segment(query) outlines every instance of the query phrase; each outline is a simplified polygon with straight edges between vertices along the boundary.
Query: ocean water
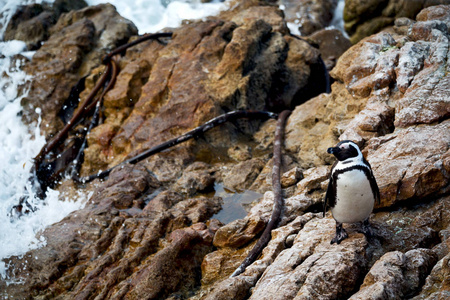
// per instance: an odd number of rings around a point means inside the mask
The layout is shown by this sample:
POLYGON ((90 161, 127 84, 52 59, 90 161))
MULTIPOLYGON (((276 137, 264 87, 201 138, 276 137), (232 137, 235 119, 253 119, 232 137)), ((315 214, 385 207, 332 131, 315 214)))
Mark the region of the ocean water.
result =
MULTIPOLYGON (((22 55, 31 59, 34 53, 25 51, 25 44, 20 41, 13 41, 3 42, 3 36, 6 25, 19 5, 45 2, 38 0, 0 0, 0 222, 1 226, 0 235, 0 277, 14 283, 14 278, 6 278, 6 269, 15 266, 7 266, 3 259, 13 256, 19 256, 25 254, 29 250, 44 246, 46 242, 44 238, 37 238, 36 235, 50 225, 59 221, 73 211, 82 208, 89 196, 80 191, 79 195, 73 198, 66 198, 53 190, 49 190, 45 202, 36 198, 28 181, 32 160, 37 154, 45 143, 45 139, 40 133, 37 124, 30 128, 22 124, 20 114, 22 109, 20 105, 21 99, 27 95, 26 83, 31 79, 21 69, 24 60, 17 59, 17 55, 22 55), (20 198, 26 194, 29 198, 29 203, 38 208, 36 212, 19 217, 11 217, 10 213, 13 207, 18 204, 20 198)), ((117 0, 108 1, 88 0, 89 5, 109 2, 115 5, 121 15, 133 21, 139 29, 140 34, 148 32, 156 32, 165 27, 178 27, 183 19, 197 19, 216 14, 220 11, 227 8, 227 3, 216 2, 203 4, 195 0, 191 2, 184 1, 136 0, 129 1, 117 0)))

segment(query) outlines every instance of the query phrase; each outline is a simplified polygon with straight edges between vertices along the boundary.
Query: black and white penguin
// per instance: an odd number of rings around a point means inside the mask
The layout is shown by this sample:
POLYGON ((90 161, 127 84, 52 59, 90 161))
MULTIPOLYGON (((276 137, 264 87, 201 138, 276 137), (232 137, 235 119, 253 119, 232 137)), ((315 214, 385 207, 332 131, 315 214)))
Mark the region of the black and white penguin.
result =
POLYGON ((331 240, 331 244, 340 242, 349 236, 342 227, 342 223, 351 223, 362 222, 362 231, 368 238, 373 235, 369 222, 369 218, 376 200, 378 204, 380 200, 379 189, 369 163, 363 156, 357 144, 352 141, 345 140, 340 142, 334 147, 328 148, 327 152, 334 155, 337 159, 332 168, 328 186, 324 201, 324 216, 328 205, 331 209, 332 215, 336 222, 336 236, 331 240))

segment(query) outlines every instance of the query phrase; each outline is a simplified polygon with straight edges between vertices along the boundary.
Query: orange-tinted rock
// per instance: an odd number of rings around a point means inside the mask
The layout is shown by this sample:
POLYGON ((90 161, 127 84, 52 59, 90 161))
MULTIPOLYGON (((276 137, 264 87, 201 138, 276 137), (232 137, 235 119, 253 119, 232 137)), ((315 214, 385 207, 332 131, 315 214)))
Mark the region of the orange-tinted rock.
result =
POLYGON ((21 101, 24 108, 23 120, 29 123, 36 121, 38 117, 35 108, 40 106, 42 114, 41 129, 47 134, 55 134, 63 125, 61 119, 57 116, 70 93, 72 87, 84 76, 88 75, 91 70, 100 64, 101 58, 106 52, 124 42, 133 34, 137 33, 136 26, 120 17, 112 5, 100 5, 95 7, 88 7, 74 13, 73 11, 61 17, 58 22, 50 30, 50 37, 34 55, 31 64, 26 65, 26 72, 34 75, 28 95, 21 101))

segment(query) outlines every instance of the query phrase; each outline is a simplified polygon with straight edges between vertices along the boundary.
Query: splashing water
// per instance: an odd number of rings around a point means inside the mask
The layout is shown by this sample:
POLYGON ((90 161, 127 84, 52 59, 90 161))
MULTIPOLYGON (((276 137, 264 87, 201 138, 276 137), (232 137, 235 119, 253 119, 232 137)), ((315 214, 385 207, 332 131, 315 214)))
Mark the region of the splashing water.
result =
MULTIPOLYGON (((46 141, 40 134, 38 125, 33 132, 29 132, 27 127, 21 121, 20 115, 22 108, 20 104, 21 99, 26 96, 26 92, 21 95, 19 91, 31 77, 20 69, 23 60, 17 58, 17 54, 22 53, 25 48, 25 43, 18 41, 10 41, 0 43, 0 71, 0 172, 0 223, 2 227, 0 231, 0 258, 4 259, 13 255, 21 255, 32 249, 45 245, 45 239, 36 239, 36 234, 47 226, 60 220, 70 212, 82 206, 84 197, 80 195, 80 199, 69 200, 62 202, 58 192, 50 190, 45 201, 40 200, 35 197, 30 183, 28 180, 33 157, 37 154, 46 141), (37 212, 18 218, 11 218, 10 213, 14 205, 18 204, 20 198, 25 195, 29 195, 29 203, 37 208, 37 212)), ((0 276, 5 278, 6 264, 0 260, 0 276)))
POLYGON ((88 5, 96 5, 100 3, 108 2, 115 6, 119 13, 124 17, 132 21, 138 28, 140 34, 156 32, 164 28, 175 28, 181 25, 182 20, 199 19, 218 14, 219 12, 228 8, 228 2, 223 2, 216 0, 207 3, 203 3, 199 0, 180 0, 176 1, 170 0, 134 0, 131 5, 129 1, 117 0, 112 0, 108 1, 102 0, 87 0, 88 5))
MULTIPOLYGON (((33 196, 33 190, 28 180, 33 159, 45 143, 45 137, 40 135, 39 126, 30 129, 22 123, 20 115, 22 110, 20 102, 27 94, 26 83, 32 78, 20 69, 26 58, 31 59, 33 52, 24 52, 26 47, 24 42, 18 41, 2 42, 6 26, 19 5, 25 5, 33 3, 54 2, 50 0, 0 0, 0 222, 1 226, 0 235, 0 279, 7 279, 10 283, 14 282, 14 278, 6 278, 6 269, 14 266, 7 266, 4 259, 13 256, 20 256, 32 249, 44 246, 46 242, 43 237, 37 238, 36 235, 50 225, 59 221, 73 211, 82 208, 89 197, 81 191, 75 199, 63 199, 59 192, 52 190, 47 191, 45 202, 33 196), (17 218, 8 217, 12 209, 23 195, 29 195, 28 202, 37 208, 36 212, 17 218), (17 55, 23 55, 21 59, 17 55)), ((183 19, 197 19, 216 14, 220 11, 226 9, 228 4, 217 1, 203 4, 199 1, 143 0, 128 1, 116 0, 86 0, 89 5, 109 2, 115 6, 120 14, 134 22, 139 29, 141 34, 148 32, 156 32, 165 27, 178 27, 183 19)))

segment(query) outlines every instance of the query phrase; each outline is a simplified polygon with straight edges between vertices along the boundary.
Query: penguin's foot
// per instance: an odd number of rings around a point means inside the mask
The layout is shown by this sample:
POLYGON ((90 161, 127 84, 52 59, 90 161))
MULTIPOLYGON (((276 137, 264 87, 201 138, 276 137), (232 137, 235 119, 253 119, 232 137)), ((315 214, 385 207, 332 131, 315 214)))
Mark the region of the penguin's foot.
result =
POLYGON ((373 230, 370 224, 369 219, 367 219, 363 221, 362 224, 361 229, 362 227, 362 233, 367 237, 365 238, 370 239, 374 237, 375 235, 373 230))
POLYGON ((333 243, 341 244, 339 243, 348 237, 347 231, 346 233, 345 229, 342 227, 342 223, 336 223, 336 233, 335 237, 331 240, 330 244, 335 244, 333 243))

